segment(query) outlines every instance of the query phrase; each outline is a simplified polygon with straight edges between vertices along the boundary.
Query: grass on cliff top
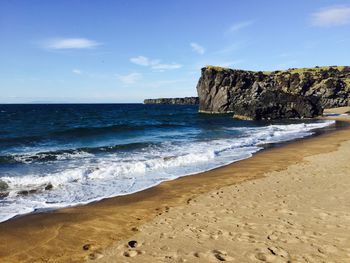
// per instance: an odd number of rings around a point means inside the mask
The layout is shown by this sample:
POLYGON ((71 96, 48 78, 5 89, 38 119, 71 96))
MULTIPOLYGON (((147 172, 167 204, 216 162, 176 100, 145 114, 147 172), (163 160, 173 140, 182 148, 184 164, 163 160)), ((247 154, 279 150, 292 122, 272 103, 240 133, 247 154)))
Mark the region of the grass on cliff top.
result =
MULTIPOLYGON (((287 72, 293 74, 297 73, 301 74, 306 72, 315 73, 324 70, 328 70, 331 68, 341 71, 346 67, 344 66, 321 66, 323 67, 304 68, 293 68, 286 70, 267 71, 263 71, 263 72, 265 75, 276 74, 282 74, 287 72)), ((224 67, 211 65, 206 65, 205 68, 221 72, 220 71, 230 70, 232 69, 224 67)))
POLYGON ((294 68, 286 70, 272 71, 264 71, 263 73, 267 75, 275 73, 276 74, 280 74, 288 72, 292 74, 299 73, 299 74, 307 72, 314 73, 319 72, 323 70, 328 70, 331 68, 341 71, 346 67, 344 66, 322 66, 322 67, 304 68, 294 68))
POLYGON ((236 69, 224 67, 211 65, 207 65, 203 68, 209 69, 220 72, 224 71, 228 70, 226 71, 233 70, 239 70, 249 72, 254 72, 250 70, 248 70, 236 69))
POLYGON ((206 65, 205 68, 208 69, 214 70, 217 71, 221 71, 230 70, 230 68, 220 67, 221 66, 206 65))

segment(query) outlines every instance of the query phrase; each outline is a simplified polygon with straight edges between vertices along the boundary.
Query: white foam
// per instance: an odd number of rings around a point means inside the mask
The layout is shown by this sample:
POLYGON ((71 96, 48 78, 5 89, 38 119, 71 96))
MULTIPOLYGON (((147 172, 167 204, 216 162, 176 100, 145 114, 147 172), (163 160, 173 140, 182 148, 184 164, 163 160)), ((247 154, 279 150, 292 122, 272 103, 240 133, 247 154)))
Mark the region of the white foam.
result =
POLYGON ((126 156, 116 153, 105 155, 101 158, 85 158, 79 159, 79 165, 67 167, 57 172, 43 175, 29 174, 19 177, 2 177, 1 179, 9 184, 10 195, 4 199, 5 202, 0 202, 0 221, 4 221, 14 216, 29 213, 39 209, 51 209, 87 203, 109 197, 133 193, 153 186, 167 180, 212 169, 229 163, 248 158, 261 149, 261 145, 286 141, 311 135, 314 129, 322 128, 331 125, 335 121, 325 121, 316 123, 281 125, 247 128, 227 128, 239 131, 240 137, 204 141, 178 142, 164 142, 159 148, 151 148, 146 151, 133 152, 126 156), (21 196, 16 195, 17 190, 30 189, 36 189, 43 190, 44 185, 53 184, 53 189, 49 191, 40 191, 36 194, 21 196))

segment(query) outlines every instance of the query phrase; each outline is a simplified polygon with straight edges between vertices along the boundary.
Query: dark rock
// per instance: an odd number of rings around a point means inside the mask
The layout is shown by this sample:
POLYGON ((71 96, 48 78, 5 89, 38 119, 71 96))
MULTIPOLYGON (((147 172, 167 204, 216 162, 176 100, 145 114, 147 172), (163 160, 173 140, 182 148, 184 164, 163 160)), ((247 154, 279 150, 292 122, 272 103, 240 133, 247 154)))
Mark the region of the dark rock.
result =
POLYGON ((132 240, 128 242, 128 246, 132 248, 133 248, 137 247, 138 243, 136 240, 132 240))
POLYGON ((266 90, 261 93, 259 97, 251 100, 234 104, 234 117, 237 118, 247 120, 264 120, 277 119, 300 118, 311 118, 315 116, 321 115, 323 111, 318 97, 307 97, 294 95, 279 91, 268 91, 266 90))
POLYGON ((37 193, 38 190, 36 189, 32 189, 28 190, 22 190, 17 192, 18 195, 23 195, 23 196, 31 194, 37 193))
POLYGON ((9 194, 9 192, 0 192, 0 199, 3 198, 7 197, 9 194))
POLYGON ((1 180, 0 181, 0 191, 2 191, 7 190, 9 186, 8 185, 7 183, 1 180))
POLYGON ((48 183, 45 187, 44 189, 47 190, 51 190, 53 187, 54 186, 50 183, 48 183))
POLYGON ((140 230, 136 227, 132 227, 131 230, 134 232, 136 232, 140 230))
POLYGON ((305 69, 292 69, 284 71, 264 72, 258 72, 239 70, 208 66, 202 69, 202 73, 197 86, 197 90, 199 98, 199 111, 209 113, 233 113, 247 117, 248 119, 263 118, 300 118, 313 117, 322 114, 322 108, 346 106, 350 105, 350 67, 324 67, 305 69), (318 102, 315 97, 319 98, 318 102), (243 111, 245 108, 248 112, 243 111), (266 117, 262 116, 267 113, 266 117), (305 106, 305 110, 301 109, 305 106))
POLYGON ((186 97, 182 98, 166 98, 150 99, 146 99, 144 100, 144 104, 159 104, 178 105, 198 105, 199 103, 199 98, 197 97, 186 97))
POLYGON ((87 251, 88 250, 91 248, 91 244, 86 244, 83 246, 83 250, 87 251))

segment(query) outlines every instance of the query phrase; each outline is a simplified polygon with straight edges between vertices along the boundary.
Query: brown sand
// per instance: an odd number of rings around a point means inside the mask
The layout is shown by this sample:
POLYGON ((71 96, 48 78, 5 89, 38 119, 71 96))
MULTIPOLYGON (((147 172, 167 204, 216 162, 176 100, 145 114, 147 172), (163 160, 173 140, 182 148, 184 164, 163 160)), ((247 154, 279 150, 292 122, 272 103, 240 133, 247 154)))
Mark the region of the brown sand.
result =
POLYGON ((266 177, 222 188, 196 197, 188 205, 174 208, 150 222, 142 226, 137 234, 117 243, 103 254, 98 262, 248 262, 350 262, 350 140, 342 143, 336 151, 310 156, 284 170, 266 173, 266 177), (134 249, 127 246, 129 240, 135 240, 139 243, 134 249))
POLYGON ((80 262, 86 259, 99 260, 105 262, 215 262, 223 261, 242 262, 289 262, 347 262, 350 257, 350 202, 350 177, 348 172, 350 164, 350 129, 344 129, 317 137, 303 140, 259 153, 252 158, 208 172, 171 181, 136 194, 109 199, 85 206, 60 210, 53 213, 30 215, 0 224, 0 262, 80 262), (139 241, 136 248, 127 248, 126 244, 131 239, 139 241))

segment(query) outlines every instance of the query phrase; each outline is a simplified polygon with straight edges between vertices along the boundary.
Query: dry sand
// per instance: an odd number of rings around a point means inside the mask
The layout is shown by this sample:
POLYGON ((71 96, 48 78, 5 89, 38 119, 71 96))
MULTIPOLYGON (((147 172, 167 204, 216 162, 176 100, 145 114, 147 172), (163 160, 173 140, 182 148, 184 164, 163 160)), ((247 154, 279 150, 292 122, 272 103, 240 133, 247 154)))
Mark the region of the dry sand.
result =
POLYGON ((266 173, 267 177, 227 187, 196 197, 188 205, 171 209, 154 220, 139 228, 139 233, 118 243, 112 248, 106 251, 104 257, 98 262, 218 262, 222 261, 239 262, 350 262, 350 141, 342 143, 337 152, 315 155, 304 159, 303 163, 289 166, 285 171, 266 173), (139 243, 136 248, 128 248, 128 240, 135 240, 139 243))
MULTIPOLYGON (((97 262, 218 262, 222 261, 243 262, 350 262, 350 144, 350 130, 348 128, 320 136, 295 142, 287 145, 258 153, 254 157, 234 164, 201 174, 181 178, 129 196, 113 198, 85 206, 60 210, 53 213, 30 215, 0 224, 0 262, 81 262, 85 260, 97 262), (131 248, 127 245, 130 240, 136 240, 135 248, 131 248)), ((341 120, 348 120, 348 116, 340 116, 341 120)))

